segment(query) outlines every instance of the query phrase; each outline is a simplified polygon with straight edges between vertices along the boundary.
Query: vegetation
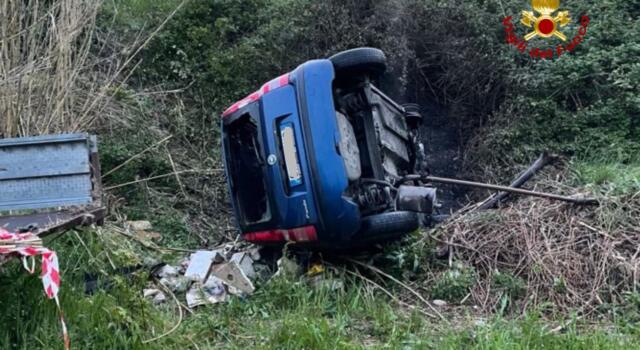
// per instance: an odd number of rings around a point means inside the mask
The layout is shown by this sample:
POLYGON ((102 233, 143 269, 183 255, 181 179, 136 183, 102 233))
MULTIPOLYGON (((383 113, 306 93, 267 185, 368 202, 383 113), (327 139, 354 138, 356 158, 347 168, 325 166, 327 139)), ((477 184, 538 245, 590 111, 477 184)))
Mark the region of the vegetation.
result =
MULTIPOLYGON (((461 349, 635 349, 640 338, 636 326, 623 322, 605 325, 607 329, 581 324, 569 315, 550 321, 536 310, 514 320, 495 316, 487 319, 472 312, 461 313, 453 309, 445 311, 449 321, 435 321, 420 313, 389 302, 387 297, 367 282, 344 272, 338 266, 336 272, 326 272, 327 277, 337 277, 345 281, 344 289, 313 288, 307 279, 277 279, 261 282, 256 293, 247 299, 233 299, 230 303, 200 307, 192 314, 183 313, 182 320, 176 332, 152 342, 147 341, 174 327, 181 320, 175 302, 171 299, 158 307, 142 297, 141 291, 147 284, 148 270, 142 269, 126 274, 114 270, 113 265, 120 267, 159 259, 156 250, 146 250, 108 228, 65 234, 49 244, 60 253, 64 279, 61 302, 70 331, 73 349, 235 349, 253 347, 264 349, 341 349, 364 348, 385 349, 392 348, 461 349), (85 293, 85 282, 97 278, 97 289, 90 294, 85 293)), ((0 307, 3 311, 0 315, 0 349, 62 349, 57 312, 54 304, 42 296, 42 286, 36 277, 27 275, 17 262, 0 275, 0 307)), ((164 261, 171 261, 171 255, 164 255, 164 261)))
MULTIPOLYGON (((640 36, 640 5, 633 1, 562 0, 573 21, 561 30, 570 37, 578 31, 582 14, 591 18, 586 37, 573 53, 549 60, 532 59, 506 43, 502 20, 508 15, 517 20, 530 1, 518 0, 447 1, 429 0, 122 0, 104 1, 58 0, 7 1, 0 9, 0 95, 0 137, 56 132, 86 131, 99 133, 102 165, 112 223, 132 219, 150 219, 162 236, 161 247, 192 248, 234 239, 219 151, 219 113, 267 81, 308 59, 326 57, 338 51, 361 45, 385 49, 390 63, 389 74, 379 83, 398 101, 419 101, 427 118, 434 109, 445 114, 464 176, 503 182, 544 149, 571 159, 562 175, 542 184, 563 192, 574 186, 608 199, 603 209, 580 217, 601 232, 625 234, 623 222, 638 208, 631 203, 640 190, 640 36)), ((252 298, 203 308, 181 317, 172 300, 157 307, 140 295, 149 278, 147 267, 128 275, 118 272, 120 268, 180 259, 175 252, 147 248, 122 237, 116 224, 67 234, 44 242, 60 253, 63 273, 62 302, 74 347, 91 349, 328 348, 616 349, 635 348, 639 341, 640 305, 636 282, 625 279, 625 289, 614 289, 590 317, 575 310, 575 296, 562 296, 580 281, 560 266, 553 277, 534 264, 515 270, 498 258, 495 266, 460 248, 451 263, 437 259, 434 252, 440 243, 431 238, 481 239, 478 232, 494 237, 521 221, 524 203, 516 203, 503 214, 486 213, 456 226, 477 235, 436 236, 432 231, 386 250, 383 258, 376 258, 377 265, 431 299, 445 299, 450 305, 441 309, 448 322, 425 317, 422 308, 405 306, 407 290, 377 275, 341 265, 327 273, 345 280, 345 288, 335 291, 313 288, 306 279, 262 281, 252 298), (100 286, 93 294, 85 294, 85 281, 96 276, 100 286), (172 328, 182 318, 178 331, 151 343, 146 341, 172 328), (492 290, 479 311, 478 285, 492 290), (531 290, 540 290, 541 300, 528 300, 531 290), (400 298, 401 302, 389 297, 371 281, 400 298)), ((25 274, 17 261, 3 265, 0 275, 0 347, 10 349, 61 348, 56 307, 43 298, 38 279, 25 274)), ((566 227, 536 216, 536 224, 564 237, 566 227)), ((603 237, 580 225, 596 243, 603 237)), ((534 39, 530 47, 547 46, 548 41, 534 39)), ((626 274, 610 269, 612 282, 626 274)), ((523 37, 527 28, 516 24, 516 34, 523 37)), ((624 251, 626 261, 635 253, 624 251)))

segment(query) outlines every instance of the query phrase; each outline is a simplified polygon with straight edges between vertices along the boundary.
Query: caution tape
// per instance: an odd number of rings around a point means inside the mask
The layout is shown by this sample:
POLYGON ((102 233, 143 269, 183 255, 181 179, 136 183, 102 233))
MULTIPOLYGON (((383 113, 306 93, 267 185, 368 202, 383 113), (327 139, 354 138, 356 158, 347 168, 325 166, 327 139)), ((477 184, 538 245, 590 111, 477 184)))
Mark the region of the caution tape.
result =
POLYGON ((70 340, 63 313, 59 301, 58 294, 60 287, 61 280, 60 279, 58 258, 56 253, 42 246, 42 240, 36 235, 32 233, 11 233, 0 227, 0 255, 21 255, 24 268, 32 275, 35 271, 35 257, 40 255, 42 259, 41 270, 42 270, 41 277, 45 293, 49 299, 54 299, 59 312, 65 349, 70 349, 70 340))

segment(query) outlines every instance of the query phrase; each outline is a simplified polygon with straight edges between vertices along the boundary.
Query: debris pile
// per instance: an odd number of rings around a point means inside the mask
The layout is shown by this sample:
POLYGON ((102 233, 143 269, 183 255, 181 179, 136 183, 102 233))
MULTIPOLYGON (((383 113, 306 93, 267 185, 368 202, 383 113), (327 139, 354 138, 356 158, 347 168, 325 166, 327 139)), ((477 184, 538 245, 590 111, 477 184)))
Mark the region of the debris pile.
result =
MULTIPOLYGON (((480 211, 472 210, 456 216, 432 233, 433 238, 448 245, 450 261, 462 262, 476 270, 477 279, 471 293, 471 300, 488 312, 495 309, 506 296, 516 303, 522 310, 551 302, 562 310, 579 308, 586 316, 603 304, 620 302, 629 293, 635 290, 640 274, 640 193, 631 196, 602 198, 598 207, 575 206, 543 199, 523 198, 499 210, 480 211), (500 282, 500 275, 523 281, 521 293, 513 293, 509 286, 500 282)), ((560 188, 562 184, 547 180, 542 186, 560 188)))
POLYGON ((258 276, 256 269, 263 272, 268 268, 261 264, 257 263, 260 259, 258 248, 249 248, 242 250, 230 244, 220 249, 210 250, 200 250, 195 252, 181 262, 179 266, 163 265, 156 269, 153 275, 161 285, 143 290, 144 297, 152 300, 154 304, 161 304, 167 300, 166 291, 173 293, 185 293, 188 308, 208 304, 214 304, 228 301, 231 295, 245 297, 252 294, 255 290, 253 282, 258 276))

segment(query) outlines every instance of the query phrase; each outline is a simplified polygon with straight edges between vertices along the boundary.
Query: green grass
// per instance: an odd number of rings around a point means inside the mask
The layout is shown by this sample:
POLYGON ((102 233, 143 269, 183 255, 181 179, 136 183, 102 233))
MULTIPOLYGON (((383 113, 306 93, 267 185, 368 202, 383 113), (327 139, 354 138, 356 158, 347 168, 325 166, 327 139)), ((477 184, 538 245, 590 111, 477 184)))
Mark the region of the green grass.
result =
POLYGON ((579 161, 572 165, 579 185, 595 186, 606 192, 616 194, 632 194, 640 191, 640 161, 624 163, 613 160, 591 161, 579 161))
MULTIPOLYGON (((349 276, 338 276, 346 282, 342 290, 314 289, 303 278, 294 280, 278 279, 259 284, 258 292, 246 299, 233 298, 231 303, 198 308, 193 315, 187 314, 176 332, 155 342, 143 342, 170 329, 178 322, 178 313, 172 300, 159 307, 142 298, 141 292, 148 280, 148 273, 142 270, 129 276, 115 274, 111 262, 117 267, 135 265, 151 259, 176 260, 178 256, 158 256, 157 252, 145 250, 114 233, 89 231, 77 234, 70 232, 48 244, 60 252, 63 282, 61 299, 74 347, 78 349, 190 349, 221 349, 259 348, 264 349, 348 349, 357 348, 408 349, 633 349, 640 341, 640 334, 633 325, 609 330, 582 330, 572 322, 565 332, 549 333, 550 329, 562 321, 548 323, 532 314, 518 321, 497 318, 477 327, 473 316, 458 315, 452 325, 426 318, 419 313, 403 310, 382 294, 349 276), (91 295, 84 294, 84 273, 99 274, 108 286, 91 295)), ((38 278, 26 274, 17 261, 10 264, 0 276, 0 349, 60 349, 59 326, 54 302, 45 299, 38 278)))

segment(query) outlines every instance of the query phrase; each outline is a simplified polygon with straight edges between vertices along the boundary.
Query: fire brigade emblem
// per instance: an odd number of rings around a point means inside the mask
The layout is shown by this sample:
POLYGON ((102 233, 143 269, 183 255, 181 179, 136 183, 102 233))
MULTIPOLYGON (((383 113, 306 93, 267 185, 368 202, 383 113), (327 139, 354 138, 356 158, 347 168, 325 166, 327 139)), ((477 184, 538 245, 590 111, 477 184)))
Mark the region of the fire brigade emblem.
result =
POLYGON ((554 17, 553 15, 560 7, 560 0, 531 0, 532 7, 540 16, 535 16, 533 11, 523 11, 522 16, 521 23, 526 26, 535 30, 523 37, 528 41, 536 37, 548 38, 554 36, 566 42, 567 38, 563 33, 559 31, 558 27, 563 27, 570 23, 569 11, 559 11, 554 17))

